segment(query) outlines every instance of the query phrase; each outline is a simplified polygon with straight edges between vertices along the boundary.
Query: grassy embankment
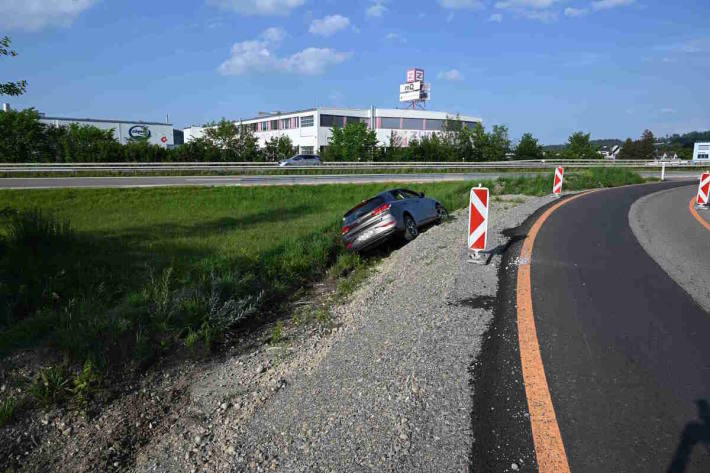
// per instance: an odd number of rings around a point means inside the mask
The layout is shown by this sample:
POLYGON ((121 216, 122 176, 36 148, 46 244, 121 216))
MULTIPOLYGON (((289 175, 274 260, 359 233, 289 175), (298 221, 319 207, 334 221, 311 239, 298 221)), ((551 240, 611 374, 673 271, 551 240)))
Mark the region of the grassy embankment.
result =
MULTIPOLYGON (((274 319, 303 287, 329 273, 338 276, 364 264, 358 256, 344 253, 338 238, 342 213, 359 201, 391 186, 390 184, 309 186, 123 189, 80 189, 0 191, 0 292, 0 358, 20 348, 46 346, 65 357, 67 365, 85 367, 74 379, 74 391, 89 383, 94 372, 130 366, 141 367, 178 346, 209 347, 230 327, 274 319)), ((601 169, 569 174, 564 187, 568 190, 642 182, 638 176, 625 170, 601 169)), ((511 178, 485 182, 495 194, 550 194, 552 176, 531 178, 511 178)), ((465 206, 472 183, 457 182, 409 186, 437 199, 451 210, 465 206)), ((52 393, 37 393, 37 399, 51 399, 52 393)), ((61 377, 55 372, 43 372, 43 377, 61 377)), ((49 384, 45 379, 36 383, 40 388, 49 384)))

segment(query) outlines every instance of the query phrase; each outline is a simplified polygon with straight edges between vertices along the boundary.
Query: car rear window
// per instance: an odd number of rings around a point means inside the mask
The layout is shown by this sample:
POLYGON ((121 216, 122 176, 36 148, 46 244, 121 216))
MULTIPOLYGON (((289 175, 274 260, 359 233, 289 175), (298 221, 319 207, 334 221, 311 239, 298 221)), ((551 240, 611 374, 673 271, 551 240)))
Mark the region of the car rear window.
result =
POLYGON ((370 212, 386 202, 381 196, 377 196, 361 203, 354 207, 345 214, 343 219, 345 224, 349 224, 365 214, 370 212))

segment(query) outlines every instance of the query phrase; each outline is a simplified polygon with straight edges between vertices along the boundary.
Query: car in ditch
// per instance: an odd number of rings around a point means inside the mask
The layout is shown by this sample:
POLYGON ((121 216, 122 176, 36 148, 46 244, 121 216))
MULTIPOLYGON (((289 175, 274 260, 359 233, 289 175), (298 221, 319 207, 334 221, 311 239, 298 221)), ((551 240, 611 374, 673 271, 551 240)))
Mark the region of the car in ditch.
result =
POLYGON ((363 251, 371 249, 393 238, 402 238, 406 241, 414 240, 418 236, 420 228, 431 223, 439 223, 448 217, 448 213, 444 206, 436 200, 425 196, 425 194, 406 189, 391 189, 363 201, 345 213, 343 217, 341 235, 346 249, 354 251, 363 251))
POLYGON ((289 166, 318 166, 322 164, 321 158, 317 155, 305 154, 298 154, 286 159, 279 162, 278 166, 282 167, 289 166))

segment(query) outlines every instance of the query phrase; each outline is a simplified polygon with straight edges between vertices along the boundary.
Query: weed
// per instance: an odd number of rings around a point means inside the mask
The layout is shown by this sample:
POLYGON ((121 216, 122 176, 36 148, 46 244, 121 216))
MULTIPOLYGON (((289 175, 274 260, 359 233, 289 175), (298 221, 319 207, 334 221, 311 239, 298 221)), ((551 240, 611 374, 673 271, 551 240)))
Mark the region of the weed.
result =
POLYGON ((57 404, 63 400, 70 393, 69 382, 65 370, 61 367, 52 367, 45 369, 41 369, 35 378, 30 388, 30 392, 41 405, 45 406, 49 406, 57 404))
POLYGON ((283 330, 284 330, 284 323, 280 320, 271 328, 270 342, 272 345, 276 345, 282 342, 284 338, 283 330))
POLYGON ((90 397, 93 391, 100 380, 97 369, 94 363, 91 359, 87 359, 81 372, 74 377, 73 382, 73 387, 72 391, 77 403, 82 409, 86 409, 90 397))
POLYGON ((11 422, 15 414, 16 404, 14 397, 8 397, 1 401, 0 402, 0 427, 1 427, 11 422))

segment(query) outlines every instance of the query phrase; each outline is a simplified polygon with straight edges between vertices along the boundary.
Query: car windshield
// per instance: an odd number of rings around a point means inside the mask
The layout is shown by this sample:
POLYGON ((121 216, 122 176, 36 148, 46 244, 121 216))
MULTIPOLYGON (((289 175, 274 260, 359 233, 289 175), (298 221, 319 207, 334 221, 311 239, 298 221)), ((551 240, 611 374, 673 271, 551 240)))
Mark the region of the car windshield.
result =
POLYGON ((356 220, 363 215, 373 210, 386 202, 381 196, 377 196, 361 203, 354 207, 344 215, 344 223, 348 224, 356 220))

